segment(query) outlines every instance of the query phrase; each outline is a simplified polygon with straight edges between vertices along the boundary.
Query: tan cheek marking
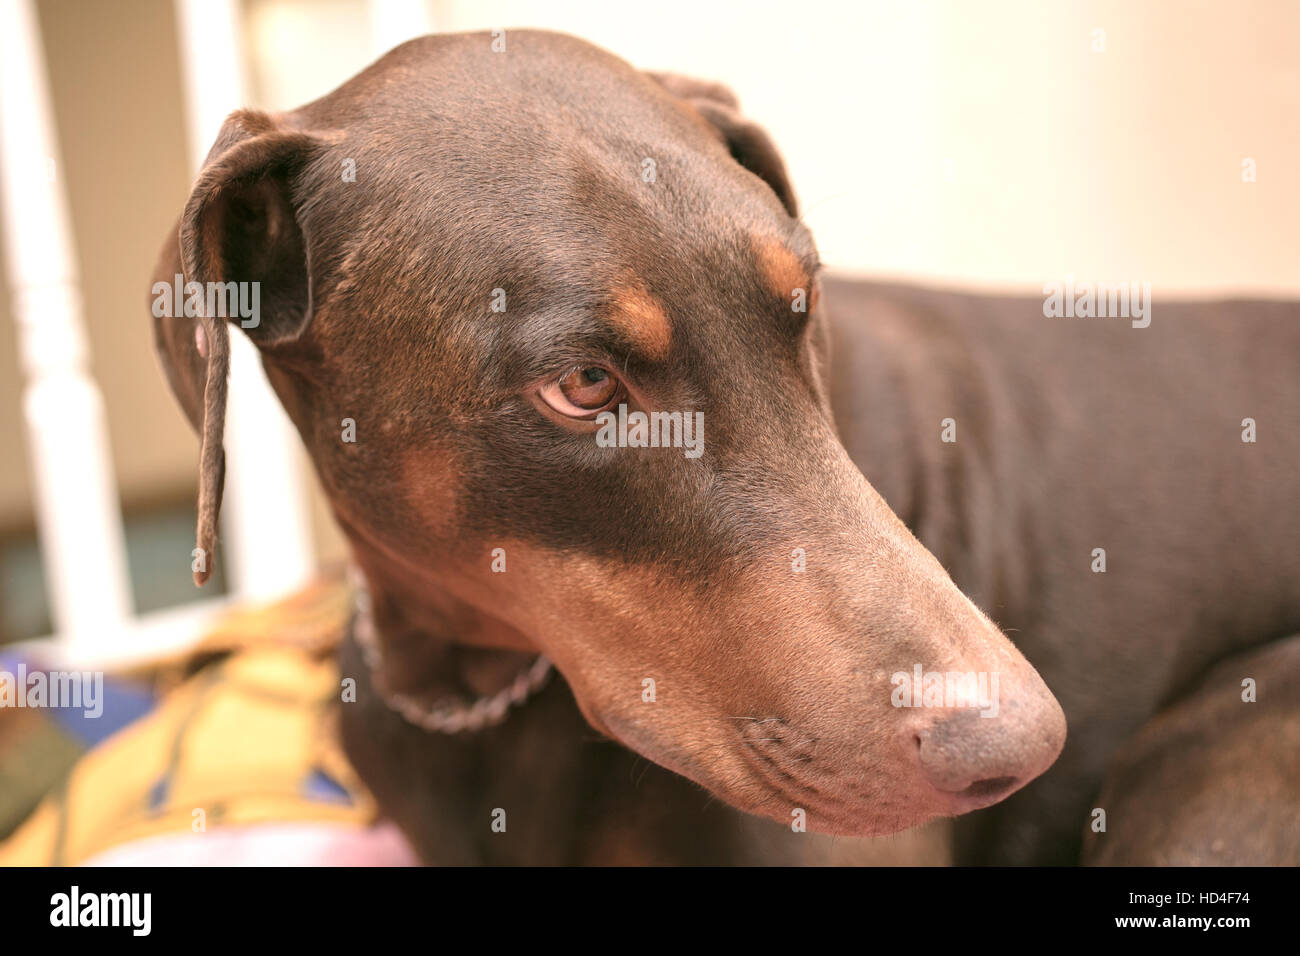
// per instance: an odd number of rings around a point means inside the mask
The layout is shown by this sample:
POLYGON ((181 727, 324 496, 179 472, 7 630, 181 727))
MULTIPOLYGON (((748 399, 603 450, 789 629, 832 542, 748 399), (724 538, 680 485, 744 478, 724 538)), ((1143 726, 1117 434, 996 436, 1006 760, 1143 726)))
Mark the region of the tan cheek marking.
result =
POLYGON ((816 290, 812 285, 811 280, 797 256, 782 243, 768 238, 753 237, 751 243, 764 285, 788 304, 793 302, 794 289, 805 289, 809 311, 811 311, 816 290))
POLYGON ((436 445, 405 455, 401 460, 402 485, 406 490, 406 504, 419 524, 418 532, 425 535, 440 536, 449 534, 455 528, 459 476, 452 455, 443 446, 436 445))
POLYGON ((671 346, 672 332, 668 316, 659 301, 640 284, 630 284, 615 290, 608 319, 652 359, 662 359, 666 357, 671 346))

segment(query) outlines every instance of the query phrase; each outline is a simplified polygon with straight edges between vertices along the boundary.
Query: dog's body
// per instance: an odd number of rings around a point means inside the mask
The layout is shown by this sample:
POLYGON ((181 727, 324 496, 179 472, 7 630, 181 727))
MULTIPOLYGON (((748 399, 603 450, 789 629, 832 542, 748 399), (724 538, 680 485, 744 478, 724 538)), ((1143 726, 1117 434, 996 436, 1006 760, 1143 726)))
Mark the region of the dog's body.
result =
POLYGON ((1088 865, 1295 865, 1300 856, 1300 637, 1293 636, 1223 660, 1202 677, 1192 690, 1167 707, 1125 743, 1111 763, 1097 805, 1107 812, 1107 830, 1086 833, 1083 860, 1088 865), (1244 706, 1243 692, 1255 700, 1244 706))
MULTIPOLYGON (((329 96, 289 114, 236 113, 226 124, 159 266, 159 280, 261 281, 265 319, 251 331, 272 383, 307 444, 371 597, 365 623, 378 634, 379 664, 349 646, 343 665, 360 690, 342 714, 348 752, 384 807, 429 862, 794 862, 832 859, 833 842, 800 831, 876 836, 1009 800, 962 837, 960 858, 1023 861, 1073 859, 1108 756, 1129 734, 1217 657, 1300 630, 1294 498, 1297 308, 1291 305, 1171 306, 1157 302, 1148 329, 1117 319, 1047 319, 1038 300, 1000 300, 818 278, 816 256, 776 150, 720 87, 674 77, 650 77, 575 39, 521 31, 498 53, 487 35, 430 37, 403 46, 329 96), (462 735, 430 734, 407 723, 384 702, 472 699, 510 688, 539 651, 564 675, 496 727, 462 735), (704 415, 708 431, 698 460, 673 448, 604 447, 594 440, 596 412, 615 408, 704 415), (914 668, 1001 680, 983 712, 944 695, 904 710, 895 693, 914 668), (1063 713, 1035 666, 1065 703, 1074 730, 1061 765, 1033 786, 1065 744, 1063 713), (953 583, 947 571, 1028 654, 1030 662, 953 583), (1240 441, 1246 417, 1258 422, 1259 442, 1240 441), (357 441, 339 441, 342 419, 354 420, 357 441), (655 763, 602 740, 589 723, 655 763)), ((227 327, 211 314, 156 318, 159 348, 173 388, 204 439, 199 541, 210 552, 220 497, 227 327)))
POLYGON ((1300 510, 1296 506, 1300 457, 1300 304, 1240 301, 1155 304, 1150 327, 1136 328, 1125 318, 1046 318, 1042 299, 986 297, 858 282, 831 282, 826 286, 833 327, 833 398, 842 437, 855 462, 970 596, 1005 629, 1042 674, 1066 710, 1071 740, 1047 775, 994 808, 958 821, 962 859, 1015 863, 1074 861, 1107 763, 1118 746, 1219 658, 1300 631, 1300 510), (940 442, 940 421, 955 419, 956 442, 940 442), (1256 421, 1258 442, 1242 442, 1244 418, 1256 421), (1096 548, 1105 549, 1105 572, 1094 570, 1096 548))

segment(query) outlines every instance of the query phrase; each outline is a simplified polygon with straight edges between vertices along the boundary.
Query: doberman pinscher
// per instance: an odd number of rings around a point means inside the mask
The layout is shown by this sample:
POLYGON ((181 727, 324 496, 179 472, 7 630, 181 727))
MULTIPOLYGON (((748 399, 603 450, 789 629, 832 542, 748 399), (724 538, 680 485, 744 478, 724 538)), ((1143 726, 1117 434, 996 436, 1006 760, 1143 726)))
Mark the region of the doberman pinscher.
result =
POLYGON ((1300 631, 1300 519, 1295 508, 1300 308, 1261 302, 1155 305, 1153 321, 1047 317, 1042 299, 996 299, 824 277, 777 150, 722 86, 638 71, 594 46, 559 34, 519 31, 503 50, 489 34, 437 35, 406 43, 324 98, 286 114, 240 111, 228 118, 164 249, 156 280, 199 283, 190 314, 155 319, 159 349, 171 386, 202 438, 198 546, 211 556, 221 491, 228 324, 201 300, 214 283, 259 283, 261 313, 245 329, 310 453, 363 582, 355 633, 342 658, 358 697, 341 705, 347 751, 383 807, 428 862, 762 862, 824 859, 825 834, 873 836, 999 804, 962 820, 958 859, 1003 862, 1075 861, 1110 756, 1218 657, 1300 631), (1242 418, 1258 428, 1257 442, 1240 440, 1242 418), (677 439, 695 421, 695 454, 677 439))

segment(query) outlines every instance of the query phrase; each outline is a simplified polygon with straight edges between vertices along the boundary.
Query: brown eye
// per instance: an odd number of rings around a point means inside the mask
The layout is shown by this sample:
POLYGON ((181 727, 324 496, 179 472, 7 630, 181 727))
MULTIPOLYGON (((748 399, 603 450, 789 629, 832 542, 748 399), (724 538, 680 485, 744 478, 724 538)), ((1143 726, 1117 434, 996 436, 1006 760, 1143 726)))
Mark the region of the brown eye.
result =
POLYGON ((559 380, 542 388, 539 393, 545 402, 556 411, 570 417, 585 418, 611 405, 621 392, 621 385, 618 379, 604 368, 594 366, 576 368, 562 376, 559 380))

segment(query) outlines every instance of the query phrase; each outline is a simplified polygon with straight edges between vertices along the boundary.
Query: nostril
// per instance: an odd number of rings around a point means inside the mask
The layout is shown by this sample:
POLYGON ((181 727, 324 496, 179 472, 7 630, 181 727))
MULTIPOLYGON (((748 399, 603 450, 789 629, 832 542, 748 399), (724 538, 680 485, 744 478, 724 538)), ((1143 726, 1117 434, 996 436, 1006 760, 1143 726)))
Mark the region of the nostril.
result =
POLYGON ((994 796, 1011 789, 1017 782, 1019 778, 1012 776, 1000 776, 977 781, 959 792, 960 796, 975 798, 984 798, 994 796))
POLYGON ((1023 729, 1004 722, 983 719, 975 710, 936 715, 937 719, 923 726, 911 728, 909 735, 923 777, 932 788, 964 802, 987 804, 1001 799, 1036 775, 1035 748, 1024 739, 1023 729))

